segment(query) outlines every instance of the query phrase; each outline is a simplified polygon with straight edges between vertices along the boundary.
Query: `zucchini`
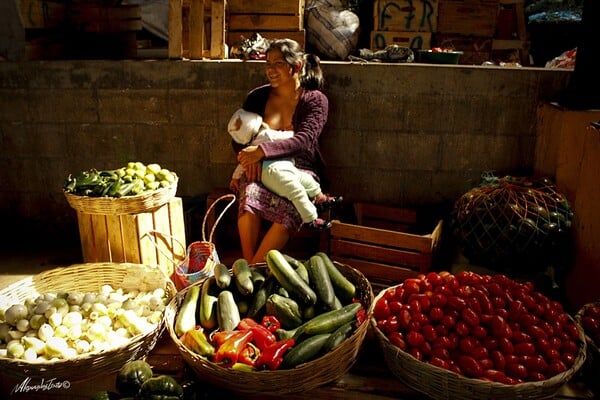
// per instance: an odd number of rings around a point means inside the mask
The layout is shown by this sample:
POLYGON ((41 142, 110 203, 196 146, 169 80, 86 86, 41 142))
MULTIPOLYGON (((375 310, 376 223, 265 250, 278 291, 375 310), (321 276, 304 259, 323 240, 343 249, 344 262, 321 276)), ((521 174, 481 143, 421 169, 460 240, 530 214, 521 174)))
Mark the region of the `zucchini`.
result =
POLYGON ((293 299, 282 296, 276 293, 273 293, 268 297, 265 305, 267 314, 275 316, 281 324, 282 328, 287 329, 295 328, 301 325, 303 321, 302 318, 302 314, 298 305, 293 299))
POLYGON ((217 297, 217 313, 219 329, 222 331, 235 330, 240 321, 240 313, 232 292, 228 290, 222 290, 217 297))
POLYGON ((260 285, 264 282, 266 278, 265 277, 262 273, 258 271, 254 268, 251 268, 251 277, 254 287, 256 287, 260 285))
POLYGON ((272 292, 273 289, 276 284, 276 280, 272 277, 268 277, 254 292, 248 311, 247 316, 256 319, 262 312, 266 303, 267 299, 272 292))
POLYGON ((217 297, 214 292, 216 289, 216 278, 212 276, 206 279, 202 285, 197 316, 197 320, 202 327, 208 330, 211 330, 218 326, 217 309, 217 297))
POLYGON ((213 272, 215 277, 217 286, 222 289, 226 289, 229 287, 231 280, 231 274, 228 267, 224 264, 218 263, 214 268, 213 272))
POLYGON ((304 323, 300 328, 303 334, 313 335, 325 333, 331 333, 344 324, 353 321, 358 311, 362 308, 362 304, 358 302, 354 302, 345 306, 338 310, 333 310, 320 314, 304 323))
POLYGON ((324 345, 332 334, 326 333, 309 337, 295 345, 284 355, 282 367, 287 368, 292 368, 312 360, 318 357, 322 351, 324 345))
POLYGON ((232 265, 232 271, 238 291, 244 296, 248 296, 252 294, 254 289, 251 270, 248 263, 245 259, 241 258, 235 261, 232 265))
POLYGON ((315 255, 309 258, 309 262, 306 267, 308 271, 310 281, 316 292, 319 300, 325 304, 330 309, 336 309, 335 294, 332 283, 323 259, 319 256, 315 255))
POLYGON ((174 327, 176 333, 178 337, 182 336, 186 332, 194 328, 196 324, 196 309, 201 287, 197 285, 191 285, 188 289, 185 295, 184 300, 179 310, 174 327))
POLYGON ((269 269, 279 282, 290 294, 294 294, 303 304, 310 305, 315 304, 317 300, 317 296, 310 286, 305 282, 284 257, 281 252, 275 249, 271 249, 265 256, 266 262, 269 269))
POLYGON ((340 299, 344 303, 350 302, 354 297, 356 293, 356 288, 354 284, 347 279, 333 263, 327 254, 323 252, 318 252, 314 255, 321 257, 323 260, 336 294, 340 299))
POLYGON ((306 283, 309 283, 309 277, 308 272, 305 265, 297 259, 286 254, 283 254, 284 257, 306 283))
POLYGON ((331 334, 329 338, 325 343, 322 350, 326 353, 332 351, 344 341, 348 338, 353 330, 353 322, 351 321, 342 325, 331 334))

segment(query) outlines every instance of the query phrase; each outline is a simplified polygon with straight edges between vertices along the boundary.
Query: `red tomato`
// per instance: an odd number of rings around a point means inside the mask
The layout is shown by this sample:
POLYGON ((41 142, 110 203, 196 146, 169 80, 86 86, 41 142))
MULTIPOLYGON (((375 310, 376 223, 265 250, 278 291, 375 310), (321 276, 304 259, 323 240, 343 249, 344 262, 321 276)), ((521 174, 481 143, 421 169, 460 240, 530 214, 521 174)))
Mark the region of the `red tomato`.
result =
POLYGON ((420 361, 422 361, 423 357, 422 351, 418 349, 420 348, 414 347, 413 347, 409 350, 409 354, 410 354, 415 358, 420 361))
POLYGON ((439 324, 435 326, 435 329, 438 336, 447 336, 449 332, 449 328, 442 324, 439 324))
POLYGON ((493 282, 489 283, 484 286, 485 288, 491 296, 493 298, 499 298, 504 299, 505 293, 503 289, 501 287, 497 282, 493 282))
POLYGON ((494 365, 494 368, 501 371, 504 371, 506 366, 506 361, 504 356, 502 352, 498 350, 494 350, 490 352, 490 357, 494 365))
POLYGON ((434 307, 438 307, 443 308, 447 303, 447 299, 445 294, 441 293, 434 293, 431 298, 431 303, 434 307))
POLYGON ((420 280, 419 280, 415 278, 407 278, 409 279, 405 279, 402 285, 404 290, 406 294, 419 293, 420 289, 420 280))
POLYGON ((572 340, 565 340, 567 341, 563 341, 560 350, 563 353, 577 354, 578 352, 578 345, 572 340))
POLYGON ((505 355, 513 354, 514 352, 514 347, 512 342, 507 338, 500 338, 498 342, 500 351, 505 355))
POLYGON ((478 314, 472 309, 468 307, 466 307, 462 309, 461 314, 462 321, 463 321, 472 327, 479 325, 480 320, 478 314))
POLYGON ((582 326, 585 331, 593 334, 600 331, 600 320, 588 315, 589 316, 583 316, 581 320, 582 326))
POLYGON ((412 318, 409 310, 407 307, 403 307, 399 312, 398 315, 398 319, 400 327, 404 330, 407 330, 410 322, 412 318))
POLYGON ((466 301, 464 299, 457 296, 449 296, 447 299, 447 306, 454 309, 459 310, 463 309, 466 305, 466 301))
POLYGON ((472 350, 471 354, 475 359, 480 360, 486 359, 489 355, 489 351, 484 347, 480 345, 478 345, 472 350))
POLYGON ((404 306, 401 302, 394 300, 389 300, 388 303, 388 307, 390 311, 390 314, 398 315, 400 311, 401 310, 402 310, 404 306))
POLYGON ((531 342, 522 342, 514 345, 514 352, 516 355, 523 356, 531 356, 535 354, 536 352, 534 344, 531 342))
POLYGON ((424 337, 428 342, 433 343, 437 338, 437 333, 435 329, 432 325, 428 324, 429 325, 424 325, 421 330, 421 332, 424 337))
POLYGON ((504 308, 498 308, 494 310, 495 314, 501 317, 506 320, 509 316, 509 312, 508 309, 504 308))
POLYGON ((441 324, 442 324, 448 328, 451 329, 455 326, 456 322, 455 318, 450 315, 446 314, 442 319, 441 324))
POLYGON ((475 326, 474 325, 471 329, 471 334, 478 339, 482 339, 487 337, 487 331, 483 326, 479 325, 475 326))
POLYGON ((522 301, 518 300, 514 300, 516 301, 511 302, 509 306, 509 318, 514 321, 518 320, 523 314, 528 313, 528 312, 525 306, 522 301))
POLYGON ((402 350, 406 350, 407 347, 406 342, 402 333, 398 332, 392 332, 387 336, 391 343, 398 347, 402 350))
POLYGON ((495 338, 490 336, 487 336, 481 339, 481 344, 489 350, 493 350, 497 349, 499 345, 499 341, 495 338))
POLYGON ((547 379, 546 375, 543 374, 543 373, 535 371, 530 371, 528 377, 527 376, 527 381, 535 382, 538 381, 543 381, 547 379))
POLYGON ((561 357, 561 359, 565 365, 569 368, 574 364, 576 359, 576 355, 572 353, 563 353, 561 357))
POLYGON ((506 374, 510 377, 518 379, 523 379, 527 378, 528 374, 528 371, 526 367, 522 364, 517 363, 513 363, 511 364, 507 364, 506 369, 506 374))
POLYGON ((457 334, 461 337, 464 337, 470 334, 470 329, 468 325, 464 322, 462 321, 458 321, 460 322, 457 322, 454 329, 457 334))
POLYGON ((489 358, 483 358, 478 360, 481 366, 484 371, 493 368, 493 361, 489 358))
POLYGON ((543 356, 538 354, 524 357, 524 364, 530 372, 532 371, 544 373, 547 369, 548 365, 543 356))
POLYGON ((395 315, 390 315, 386 320, 386 333, 394 332, 399 330, 399 326, 398 317, 395 315))
POLYGON ((452 348, 450 338, 447 336, 438 336, 436 340, 434 342, 432 346, 435 350, 435 348, 439 348, 447 350, 452 348))
POLYGON ((600 319, 600 306, 591 305, 593 306, 589 306, 584 309, 584 315, 587 316, 597 319, 600 319))
POLYGON ((546 352, 550 347, 550 343, 548 339, 544 338, 539 338, 535 343, 536 348, 536 352, 540 354, 545 354, 546 352))
POLYGON ((466 336, 468 337, 463 337, 459 342, 459 350, 464 354, 469 355, 473 355, 473 352, 475 348, 479 345, 478 341, 474 338, 470 336, 466 336))
POLYGON ((567 368, 565 364, 560 360, 553 360, 548 366, 547 373, 545 374, 549 377, 551 377, 557 375, 567 370, 567 368))
POLYGON ((560 360, 561 354, 557 349, 551 348, 545 353, 546 360, 547 359, 553 362, 557 360, 560 360))
POLYGON ((494 315, 490 322, 492 335, 497 338, 510 338, 512 335, 512 331, 509 326, 502 317, 498 315, 494 315))
POLYGON ((449 363, 445 360, 441 358, 435 356, 431 358, 429 362, 430 364, 440 368, 449 369, 449 363))
POLYGON ((518 344, 516 343, 531 342, 531 337, 527 334, 526 333, 519 330, 513 330, 511 340, 512 338, 513 343, 518 344))
POLYGON ((565 325, 563 326, 563 330, 567 333, 570 339, 575 341, 579 339, 580 338, 579 331, 579 330, 575 324, 571 321, 570 321, 565 325))
POLYGON ((390 310, 389 306, 388 301, 385 297, 381 297, 377 302, 375 305, 373 313, 374 313, 374 316, 377 321, 385 319, 390 315, 390 310))
POLYGON ((442 308, 438 307, 439 306, 435 306, 430 309, 429 314, 429 319, 432 321, 437 322, 441 321, 444 316, 444 312, 443 312, 442 308))
POLYGON ((432 358, 437 357, 444 360, 449 360, 450 358, 450 353, 447 348, 438 347, 437 348, 435 342, 434 344, 431 353, 432 358))
POLYGON ((424 336, 420 333, 416 331, 409 331, 406 336, 406 340, 411 346, 416 347, 420 346, 425 340, 424 336))
POLYGON ((503 372, 498 370, 490 369, 489 369, 484 371, 482 378, 485 379, 495 382, 506 384, 508 384, 508 380, 506 374, 503 372))
POLYGON ((527 327, 525 327, 526 331, 533 339, 538 340, 543 339, 547 339, 548 335, 547 334, 543 329, 536 325, 531 325, 527 327))
POLYGON ((461 355, 458 360, 458 364, 459 366, 466 376, 470 377, 477 378, 481 377, 483 373, 483 370, 479 362, 474 358, 470 356, 466 355, 461 355))
POLYGON ((441 275, 435 272, 429 272, 426 276, 426 278, 432 285, 434 287, 441 285, 443 283, 443 279, 441 275))

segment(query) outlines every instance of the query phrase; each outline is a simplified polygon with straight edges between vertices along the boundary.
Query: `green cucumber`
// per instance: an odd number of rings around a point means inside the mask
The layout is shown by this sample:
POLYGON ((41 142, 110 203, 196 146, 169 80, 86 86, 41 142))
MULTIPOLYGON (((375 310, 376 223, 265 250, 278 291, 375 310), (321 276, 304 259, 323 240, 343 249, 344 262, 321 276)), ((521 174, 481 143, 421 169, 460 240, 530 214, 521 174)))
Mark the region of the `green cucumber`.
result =
POLYGON ((248 296, 252 294, 254 287, 251 270, 248 263, 245 259, 241 258, 235 261, 232 265, 232 271, 238 291, 244 296, 248 296))
POLYGON ((272 292, 274 287, 276 284, 276 280, 272 277, 268 277, 261 285, 257 287, 253 294, 253 295, 248 311, 247 316, 252 318, 256 318, 263 312, 267 299, 272 292))
POLYGON ((323 252, 317 252, 315 255, 322 258, 326 267, 336 294, 343 303, 347 303, 353 299, 356 293, 356 289, 355 285, 346 278, 334 264, 327 254, 323 252))
POLYGON ((213 272, 215 277, 217 286, 222 289, 226 289, 229 287, 231 280, 231 274, 229 268, 225 264, 219 263, 215 267, 213 272))
POLYGON ((332 333, 329 338, 326 342, 323 347, 323 351, 326 353, 332 351, 344 341, 348 338, 353 330, 353 322, 351 321, 342 325, 332 333))
POLYGON ((279 321, 283 329, 292 329, 301 325, 303 321, 301 312, 298 303, 292 299, 280 295, 275 292, 268 297, 265 305, 267 314, 275 316, 279 321))
POLYGON ((194 328, 196 324, 196 309, 201 287, 197 285, 193 285, 188 288, 181 306, 178 312, 174 328, 176 334, 179 337, 188 331, 194 328))
POLYGON ((285 368, 292 368, 317 358, 322 352, 323 347, 329 338, 331 334, 326 333, 324 334, 320 334, 309 337, 293 346, 284 356, 282 367, 285 368))
POLYGON ((309 262, 306 267, 308 271, 310 281, 314 288, 319 300, 325 304, 330 309, 336 309, 335 294, 331 280, 323 259, 319 256, 313 255, 315 256, 310 257, 309 262))
POLYGON ((358 302, 353 302, 337 310, 333 310, 320 314, 304 323, 300 328, 303 334, 312 335, 327 333, 331 333, 344 324, 354 320, 357 313, 362 308, 362 304, 358 302))
POLYGON ((217 290, 215 277, 211 276, 203 282, 199 302, 199 306, 197 312, 197 319, 200 325, 205 329, 210 330, 218 326, 217 309, 217 297, 215 291, 217 290))
POLYGON ((305 282, 284 257, 280 251, 273 249, 268 252, 265 257, 267 265, 269 269, 283 287, 298 298, 301 303, 308 305, 316 304, 317 296, 310 286, 305 282))
POLYGON ((222 290, 217 297, 217 313, 219 330, 224 331, 235 330, 241 319, 240 317, 240 313, 232 292, 228 290, 222 290))
POLYGON ((297 259, 286 254, 283 254, 284 257, 306 283, 309 283, 309 277, 308 272, 305 265, 297 259))

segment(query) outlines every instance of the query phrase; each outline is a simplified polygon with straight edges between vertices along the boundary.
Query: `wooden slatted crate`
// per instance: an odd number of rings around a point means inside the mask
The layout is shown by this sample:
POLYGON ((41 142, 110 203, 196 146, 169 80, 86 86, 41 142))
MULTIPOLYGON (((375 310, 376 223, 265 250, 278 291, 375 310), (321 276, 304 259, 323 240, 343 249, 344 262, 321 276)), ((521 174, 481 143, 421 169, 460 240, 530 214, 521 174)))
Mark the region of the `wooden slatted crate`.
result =
POLYGON ((438 7, 438 19, 437 32, 445 34, 454 34, 469 35, 483 37, 493 37, 496 30, 496 22, 499 8, 499 4, 498 0, 493 1, 489 0, 440 0, 438 7))
POLYGON ((377 50, 384 49, 386 46, 394 44, 413 49, 429 49, 431 46, 431 42, 432 34, 429 32, 406 32, 384 31, 371 31, 371 50, 377 50))
POLYGON ((402 32, 406 31, 413 32, 435 32, 437 27, 438 13, 438 0, 417 0, 409 2, 402 0, 375 0, 374 7, 374 27, 376 31, 387 31, 402 32))
POLYGON ((168 49, 168 57, 178 59, 184 58, 195 59, 209 58, 214 59, 227 59, 227 50, 225 40, 225 26, 226 0, 169 0, 169 17, 168 28, 169 32, 168 49))
POLYGON ((175 266, 174 262, 179 263, 184 259, 186 250, 185 233, 182 198, 175 197, 168 203, 154 210, 135 214, 114 214, 110 215, 92 214, 77 211, 79 229, 82 252, 84 262, 125 262, 155 265, 160 265, 170 277, 175 266))
POLYGON ((338 220, 332 221, 329 248, 331 258, 360 270, 372 283, 386 285, 402 282, 404 279, 428 272, 432 265, 434 255, 440 244, 443 223, 440 219, 428 234, 410 233, 418 222, 417 214, 415 210, 366 203, 356 203, 355 208, 357 224, 346 223, 338 220))
POLYGON ((250 38, 254 33, 258 33, 263 37, 270 40, 288 38, 298 41, 304 48, 305 44, 304 15, 305 0, 290 0, 286 1, 270 0, 229 0, 227 7, 227 44, 231 47, 236 46, 242 38, 250 38))

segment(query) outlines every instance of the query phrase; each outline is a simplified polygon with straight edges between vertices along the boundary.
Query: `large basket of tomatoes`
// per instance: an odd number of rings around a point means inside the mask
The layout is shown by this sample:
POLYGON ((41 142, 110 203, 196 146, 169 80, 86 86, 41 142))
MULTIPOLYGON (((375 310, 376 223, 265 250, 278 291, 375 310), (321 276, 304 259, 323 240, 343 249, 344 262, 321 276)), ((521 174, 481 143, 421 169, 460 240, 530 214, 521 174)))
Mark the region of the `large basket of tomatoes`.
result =
POLYGON ((600 394, 600 383, 597 376, 600 376, 600 301, 596 301, 584 305, 577 313, 575 317, 576 321, 580 324, 584 331, 587 347, 587 358, 583 370, 584 381, 598 394, 600 394))
POLYGON ((435 399, 507 399, 524 398, 535 399, 551 397, 582 367, 586 358, 586 344, 582 329, 563 309, 561 305, 535 290, 530 283, 519 283, 501 274, 491 276, 465 272, 455 274, 430 272, 381 291, 373 302, 371 324, 383 352, 386 364, 393 374, 406 385, 435 399))
POLYGON ((250 394, 281 395, 313 389, 339 379, 353 366, 369 326, 368 314, 373 298, 371 285, 364 275, 352 267, 331 261, 326 253, 317 253, 303 262, 273 250, 267 254, 265 264, 250 265, 243 259, 238 259, 229 267, 221 264, 215 268, 214 275, 181 291, 170 303, 166 311, 167 328, 172 339, 187 364, 200 380, 238 394, 250 394))

